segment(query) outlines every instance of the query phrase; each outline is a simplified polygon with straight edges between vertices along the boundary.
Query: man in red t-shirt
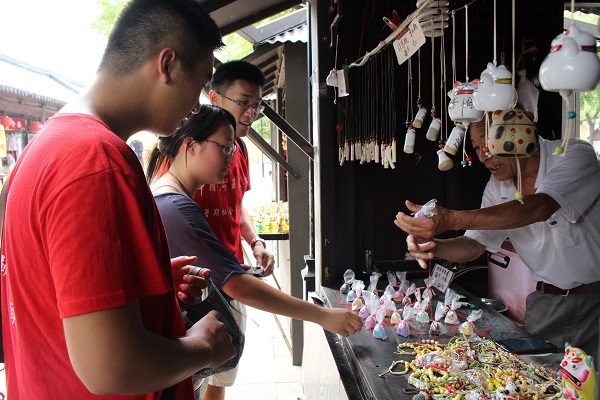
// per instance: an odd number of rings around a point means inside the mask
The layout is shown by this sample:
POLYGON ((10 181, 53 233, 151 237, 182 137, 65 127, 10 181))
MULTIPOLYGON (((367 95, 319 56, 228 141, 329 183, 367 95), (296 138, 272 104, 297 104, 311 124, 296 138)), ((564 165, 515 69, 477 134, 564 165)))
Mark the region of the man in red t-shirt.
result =
POLYGON ((170 135, 190 113, 197 112, 201 87, 211 79, 214 50, 223 44, 216 23, 192 0, 132 0, 125 8, 112 31, 94 83, 79 97, 50 119, 22 154, 10 178, 2 249, 1 280, 2 327, 8 399, 96 399, 101 394, 107 399, 147 400, 154 399, 193 400, 191 374, 205 367, 216 367, 236 354, 230 337, 214 311, 186 331, 176 298, 190 302, 206 287, 205 276, 190 276, 192 257, 171 262, 163 226, 137 157, 124 140, 137 131, 148 130, 160 135, 170 135))
POLYGON ((263 109, 261 104, 263 87, 265 80, 261 70, 252 64, 244 61, 232 61, 218 65, 210 84, 209 96, 211 103, 227 110, 236 118, 236 137, 239 145, 224 181, 221 185, 206 185, 197 191, 195 200, 204 210, 208 222, 217 237, 227 248, 231 250, 241 264, 245 264, 241 240, 243 239, 250 244, 258 265, 265 268, 263 276, 268 276, 273 272, 274 258, 265 248, 265 243, 258 235, 242 202, 244 193, 250 189, 250 180, 247 150, 242 138, 246 136, 251 125, 263 109))
MULTIPOLYGON (((266 250, 264 241, 258 235, 242 202, 244 194, 250 187, 248 155, 243 140, 255 119, 262 110, 262 90, 265 80, 261 70, 252 64, 244 61, 231 61, 218 66, 211 81, 209 95, 211 103, 229 111, 236 118, 236 136, 238 147, 223 183, 219 185, 205 185, 197 191, 194 199, 203 209, 208 223, 217 237, 236 257, 240 264, 245 265, 241 240, 244 239, 251 247, 258 266, 264 267, 263 277, 272 274, 274 265, 274 256, 266 250)), ((225 373, 209 377, 205 400, 224 400, 225 387, 233 385, 236 374, 236 369, 225 373)), ((234 308, 243 309, 244 305, 238 302, 234 308)), ((246 324, 241 322, 241 327, 246 324)))

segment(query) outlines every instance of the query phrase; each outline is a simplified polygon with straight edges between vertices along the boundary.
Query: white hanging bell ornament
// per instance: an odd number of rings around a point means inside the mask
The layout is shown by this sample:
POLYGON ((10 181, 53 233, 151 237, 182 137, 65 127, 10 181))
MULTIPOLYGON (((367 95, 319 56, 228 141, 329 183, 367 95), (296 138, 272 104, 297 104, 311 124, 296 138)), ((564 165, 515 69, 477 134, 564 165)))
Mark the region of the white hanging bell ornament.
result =
POLYGON ((421 128, 428 111, 426 107, 421 107, 417 113, 413 122, 413 126, 416 128, 421 128))
POLYGON ((488 63, 487 68, 481 74, 480 81, 473 93, 473 102, 476 109, 483 111, 488 111, 492 112, 498 110, 504 110, 513 108, 516 103, 517 97, 516 90, 512 87, 513 80, 512 73, 503 65, 496 66, 492 63, 488 63))
POLYGON ((594 89, 600 78, 600 61, 596 54, 596 40, 591 34, 581 31, 574 23, 563 33, 559 35, 552 41, 550 52, 541 64, 539 72, 539 80, 544 90, 551 91, 588 91, 594 89))
POLYGON ((404 146, 404 152, 408 154, 412 154, 414 152, 414 148, 416 136, 416 131, 412 128, 408 128, 406 136, 404 146))
POLYGON ((433 118, 433 119, 430 125, 426 134, 426 138, 431 141, 437 141, 437 140, 441 126, 441 119, 439 118, 433 118))
POLYGON ((448 106, 448 114, 451 120, 455 122, 469 123, 479 121, 484 117, 484 112, 475 108, 473 102, 473 93, 477 86, 480 80, 476 79, 471 82, 466 82, 462 83, 458 81, 455 82, 453 89, 448 92, 448 95, 450 99, 448 106))
POLYGON ((539 79, 542 86, 546 91, 559 91, 567 107, 567 121, 561 146, 557 147, 555 154, 564 154, 570 139, 575 136, 575 123, 576 114, 570 96, 573 91, 577 92, 593 90, 600 79, 600 62, 596 54, 596 40, 591 34, 582 31, 573 23, 565 32, 557 36, 552 42, 550 52, 541 65, 539 72, 539 79))
POLYGON ((447 171, 451 169, 454 165, 454 161, 445 153, 443 149, 441 149, 437 151, 438 157, 438 169, 441 171, 447 171))
POLYGON ((518 109, 511 109, 507 110, 499 110, 493 113, 493 119, 488 131, 488 141, 487 146, 491 155, 502 157, 527 157, 534 153, 538 146, 537 137, 537 128, 525 111, 518 109))
POLYGON ((459 123, 453 128, 444 148, 443 151, 452 155, 456 155, 457 152, 461 147, 465 134, 465 128, 459 123))

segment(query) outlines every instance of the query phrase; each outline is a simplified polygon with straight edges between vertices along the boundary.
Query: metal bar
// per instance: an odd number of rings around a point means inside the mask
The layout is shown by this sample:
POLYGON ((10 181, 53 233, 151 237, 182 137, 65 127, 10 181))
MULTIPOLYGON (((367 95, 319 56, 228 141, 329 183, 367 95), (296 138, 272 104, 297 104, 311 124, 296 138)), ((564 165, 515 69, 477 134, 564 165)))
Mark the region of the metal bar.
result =
POLYGON ((247 135, 250 140, 265 153, 269 155, 272 159, 276 161, 290 174, 296 179, 300 179, 300 174, 289 164, 285 158, 284 158, 267 142, 252 128, 250 128, 247 135))
POLYGON ((262 104, 266 107, 263 112, 266 117, 272 122, 282 131, 286 134, 288 138, 296 144, 306 155, 312 159, 314 159, 314 149, 312 145, 298 132, 284 119, 263 100, 262 104))

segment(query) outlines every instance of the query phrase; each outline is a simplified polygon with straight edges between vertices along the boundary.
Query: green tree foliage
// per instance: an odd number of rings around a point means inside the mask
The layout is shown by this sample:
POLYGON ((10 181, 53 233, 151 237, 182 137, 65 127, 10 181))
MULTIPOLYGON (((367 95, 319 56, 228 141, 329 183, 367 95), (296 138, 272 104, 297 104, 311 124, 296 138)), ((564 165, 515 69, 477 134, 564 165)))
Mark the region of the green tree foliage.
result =
MULTIPOLYGON (((97 20, 92 24, 92 28, 97 31, 108 37, 120 12, 129 0, 98 0, 98 4, 102 11, 97 20)), ((236 33, 232 33, 223 38, 225 47, 216 53, 216 57, 222 62, 234 60, 243 58, 253 52, 252 44, 236 33)))
POLYGON ((223 37, 224 47, 215 53, 216 58, 220 61, 224 62, 241 59, 245 57, 253 52, 252 44, 236 33, 233 33, 223 37))
MULTIPOLYGON (((582 92, 580 94, 580 107, 579 109, 580 121, 588 124, 590 135, 590 142, 594 141, 593 140, 594 129, 597 121, 600 117, 600 86, 597 86, 594 91, 582 92)), ((595 14, 588 14, 580 12, 576 12, 572 15, 569 11, 565 11, 564 14, 565 18, 573 18, 577 21, 585 22, 597 26, 599 17, 595 14)))
POLYGON ((580 92, 580 120, 586 122, 589 128, 590 136, 590 142, 594 141, 593 140, 594 129, 597 121, 600 117, 600 86, 597 86, 595 90, 587 92, 580 92))
MULTIPOLYGON (((97 20, 92 24, 92 28, 97 31, 108 37, 114 25, 119 14, 129 0, 98 0, 97 3, 102 10, 97 20)), ((225 62, 244 58, 253 52, 252 44, 236 33, 233 33, 223 37, 224 47, 215 54, 216 58, 221 62, 225 62)), ((265 118, 260 118, 253 124, 253 128, 267 141, 270 142, 271 136, 271 131, 270 122, 265 118)), ((266 23, 295 11, 295 9, 291 9, 277 14, 262 21, 257 25, 266 23)))
POLYGON ((102 10, 96 22, 92 22, 92 28, 95 30, 108 37, 120 12, 128 2, 128 0, 98 0, 97 3, 102 10))

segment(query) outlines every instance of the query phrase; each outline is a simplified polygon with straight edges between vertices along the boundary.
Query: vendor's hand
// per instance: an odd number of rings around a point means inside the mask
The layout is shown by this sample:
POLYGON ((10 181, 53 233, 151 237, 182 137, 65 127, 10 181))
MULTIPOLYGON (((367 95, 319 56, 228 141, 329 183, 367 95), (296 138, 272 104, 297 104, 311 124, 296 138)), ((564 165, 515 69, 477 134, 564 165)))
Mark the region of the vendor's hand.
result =
POLYGON ((195 275, 189 275, 196 267, 191 264, 197 261, 197 257, 182 256, 171 259, 171 264, 175 288, 179 289, 177 293, 178 298, 188 305, 194 304, 195 300, 202 297, 202 289, 207 287, 211 271, 205 268, 201 268, 199 272, 195 275))
POLYGON ((415 218, 413 217, 415 213, 421 210, 421 206, 413 203, 407 200, 406 203, 407 208, 412 212, 410 216, 401 212, 397 214, 394 223, 401 229, 409 234, 418 238, 419 242, 424 241, 428 241, 438 234, 448 230, 447 223, 450 211, 436 204, 436 215, 425 218, 415 218))
POLYGON ((407 249, 411 254, 418 262, 420 266, 424 269, 428 269, 428 264, 425 260, 430 260, 435 257, 434 252, 436 245, 435 241, 430 241, 419 243, 413 235, 408 235, 406 240, 407 244, 407 249))
POLYGON ((257 262, 257 266, 261 266, 264 268, 264 272, 261 275, 261 277, 265 277, 270 275, 273 273, 274 265, 274 256, 264 248, 262 242, 256 242, 254 246, 253 252, 254 258, 255 256, 257 262))
POLYGON ((329 331, 346 337, 350 335, 358 332, 361 330, 363 323, 362 319, 355 313, 349 310, 340 308, 320 308, 323 312, 319 324, 325 329, 329 331))

